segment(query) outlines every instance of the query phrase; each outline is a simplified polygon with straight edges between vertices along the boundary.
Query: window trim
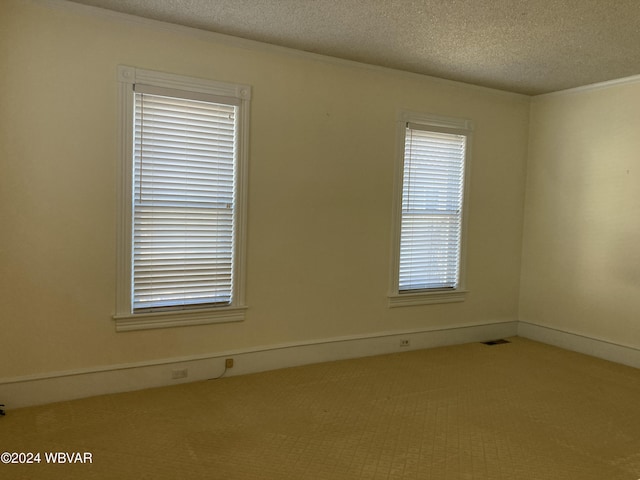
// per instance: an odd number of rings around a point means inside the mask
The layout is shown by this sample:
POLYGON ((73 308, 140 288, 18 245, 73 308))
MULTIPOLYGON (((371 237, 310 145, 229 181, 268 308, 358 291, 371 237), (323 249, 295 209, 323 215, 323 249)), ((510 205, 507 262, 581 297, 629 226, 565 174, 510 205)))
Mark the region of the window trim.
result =
POLYGON ((388 298, 388 307, 396 307, 461 302, 465 301, 467 292, 466 285, 467 229, 469 206, 469 191, 471 164, 471 152, 473 125, 471 120, 403 110, 398 113, 397 126, 397 133, 396 160, 394 176, 391 251, 391 269, 388 298), (416 124, 428 130, 432 129, 436 131, 449 130, 459 134, 464 134, 467 138, 465 153, 464 178, 459 267, 459 281, 456 289, 436 289, 411 291, 400 293, 399 288, 400 254, 401 227, 402 221, 402 203, 405 137, 408 123, 416 124))
POLYGON ((247 195, 249 134, 249 119, 251 92, 251 86, 195 78, 119 65, 117 72, 119 87, 119 149, 117 201, 118 220, 117 227, 116 311, 113 316, 117 331, 125 331, 243 321, 247 307, 245 303, 247 195), (134 314, 132 308, 132 222, 134 90, 134 84, 140 84, 228 98, 238 103, 238 142, 236 200, 236 222, 235 255, 233 269, 233 299, 232 305, 134 314))

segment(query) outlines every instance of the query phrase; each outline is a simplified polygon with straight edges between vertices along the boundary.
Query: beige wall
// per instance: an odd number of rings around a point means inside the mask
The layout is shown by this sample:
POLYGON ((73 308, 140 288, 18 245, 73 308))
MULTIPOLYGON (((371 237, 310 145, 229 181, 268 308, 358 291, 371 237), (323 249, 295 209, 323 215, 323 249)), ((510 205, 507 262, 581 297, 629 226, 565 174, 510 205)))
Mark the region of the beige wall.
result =
POLYGON ((531 322, 636 348, 640 347, 640 167, 640 83, 636 82, 580 92, 538 97, 532 102, 532 108, 526 198, 521 291, 520 320, 531 322))
POLYGON ((416 76, 278 51, 213 40, 208 36, 93 13, 83 7, 57 8, 61 4, 18 0, 3 0, 0 5, 0 217, 0 316, 0 377, 9 377, 319 339, 380 332, 517 320, 529 104, 529 98, 416 76), (247 301, 250 308, 245 322, 116 334, 111 316, 115 307, 116 171, 118 162, 116 69, 118 64, 253 85, 250 152, 247 301), (468 299, 465 303, 388 309, 387 304, 391 214, 397 110, 404 109, 473 119, 476 129, 473 143, 468 246, 468 299))

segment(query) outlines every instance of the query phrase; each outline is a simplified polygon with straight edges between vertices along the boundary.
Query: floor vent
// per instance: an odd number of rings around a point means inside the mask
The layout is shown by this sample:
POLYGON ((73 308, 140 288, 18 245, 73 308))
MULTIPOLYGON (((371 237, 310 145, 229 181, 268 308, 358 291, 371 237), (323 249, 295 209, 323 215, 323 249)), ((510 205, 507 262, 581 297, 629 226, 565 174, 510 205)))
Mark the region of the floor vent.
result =
POLYGON ((481 342, 485 345, 489 345, 490 346, 504 344, 511 343, 507 340, 503 339, 497 339, 499 340, 494 340, 485 342, 481 342))

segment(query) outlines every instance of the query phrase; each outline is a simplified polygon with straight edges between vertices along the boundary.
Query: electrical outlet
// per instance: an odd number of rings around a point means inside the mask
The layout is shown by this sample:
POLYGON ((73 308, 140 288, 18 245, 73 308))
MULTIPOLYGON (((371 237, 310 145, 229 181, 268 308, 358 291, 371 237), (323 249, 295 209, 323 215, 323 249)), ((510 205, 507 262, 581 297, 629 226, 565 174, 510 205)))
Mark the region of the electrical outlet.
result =
POLYGON ((232 358, 229 358, 225 359, 225 368, 228 369, 233 368, 234 364, 234 359, 232 358))
POLYGON ((188 371, 187 367, 182 369, 173 369, 171 373, 171 378, 173 379, 177 379, 186 378, 188 375, 188 371))
POLYGON ((401 338, 399 347, 406 347, 410 346, 410 340, 408 339, 402 339, 401 338))

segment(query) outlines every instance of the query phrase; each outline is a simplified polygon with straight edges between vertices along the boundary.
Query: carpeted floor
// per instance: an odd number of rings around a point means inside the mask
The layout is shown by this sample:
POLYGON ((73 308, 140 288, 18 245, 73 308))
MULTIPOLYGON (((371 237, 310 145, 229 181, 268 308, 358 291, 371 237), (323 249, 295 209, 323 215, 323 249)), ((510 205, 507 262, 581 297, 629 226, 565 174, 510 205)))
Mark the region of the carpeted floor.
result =
POLYGON ((305 366, 262 373, 14 410, 0 420, 0 451, 41 453, 40 463, 26 465, 0 464, 0 479, 191 479, 250 480, 313 479, 528 480, 636 480, 640 478, 640 371, 523 339, 511 338, 511 343, 492 346, 471 344, 305 366), (54 464, 46 462, 45 452, 90 452, 92 463, 54 464))

